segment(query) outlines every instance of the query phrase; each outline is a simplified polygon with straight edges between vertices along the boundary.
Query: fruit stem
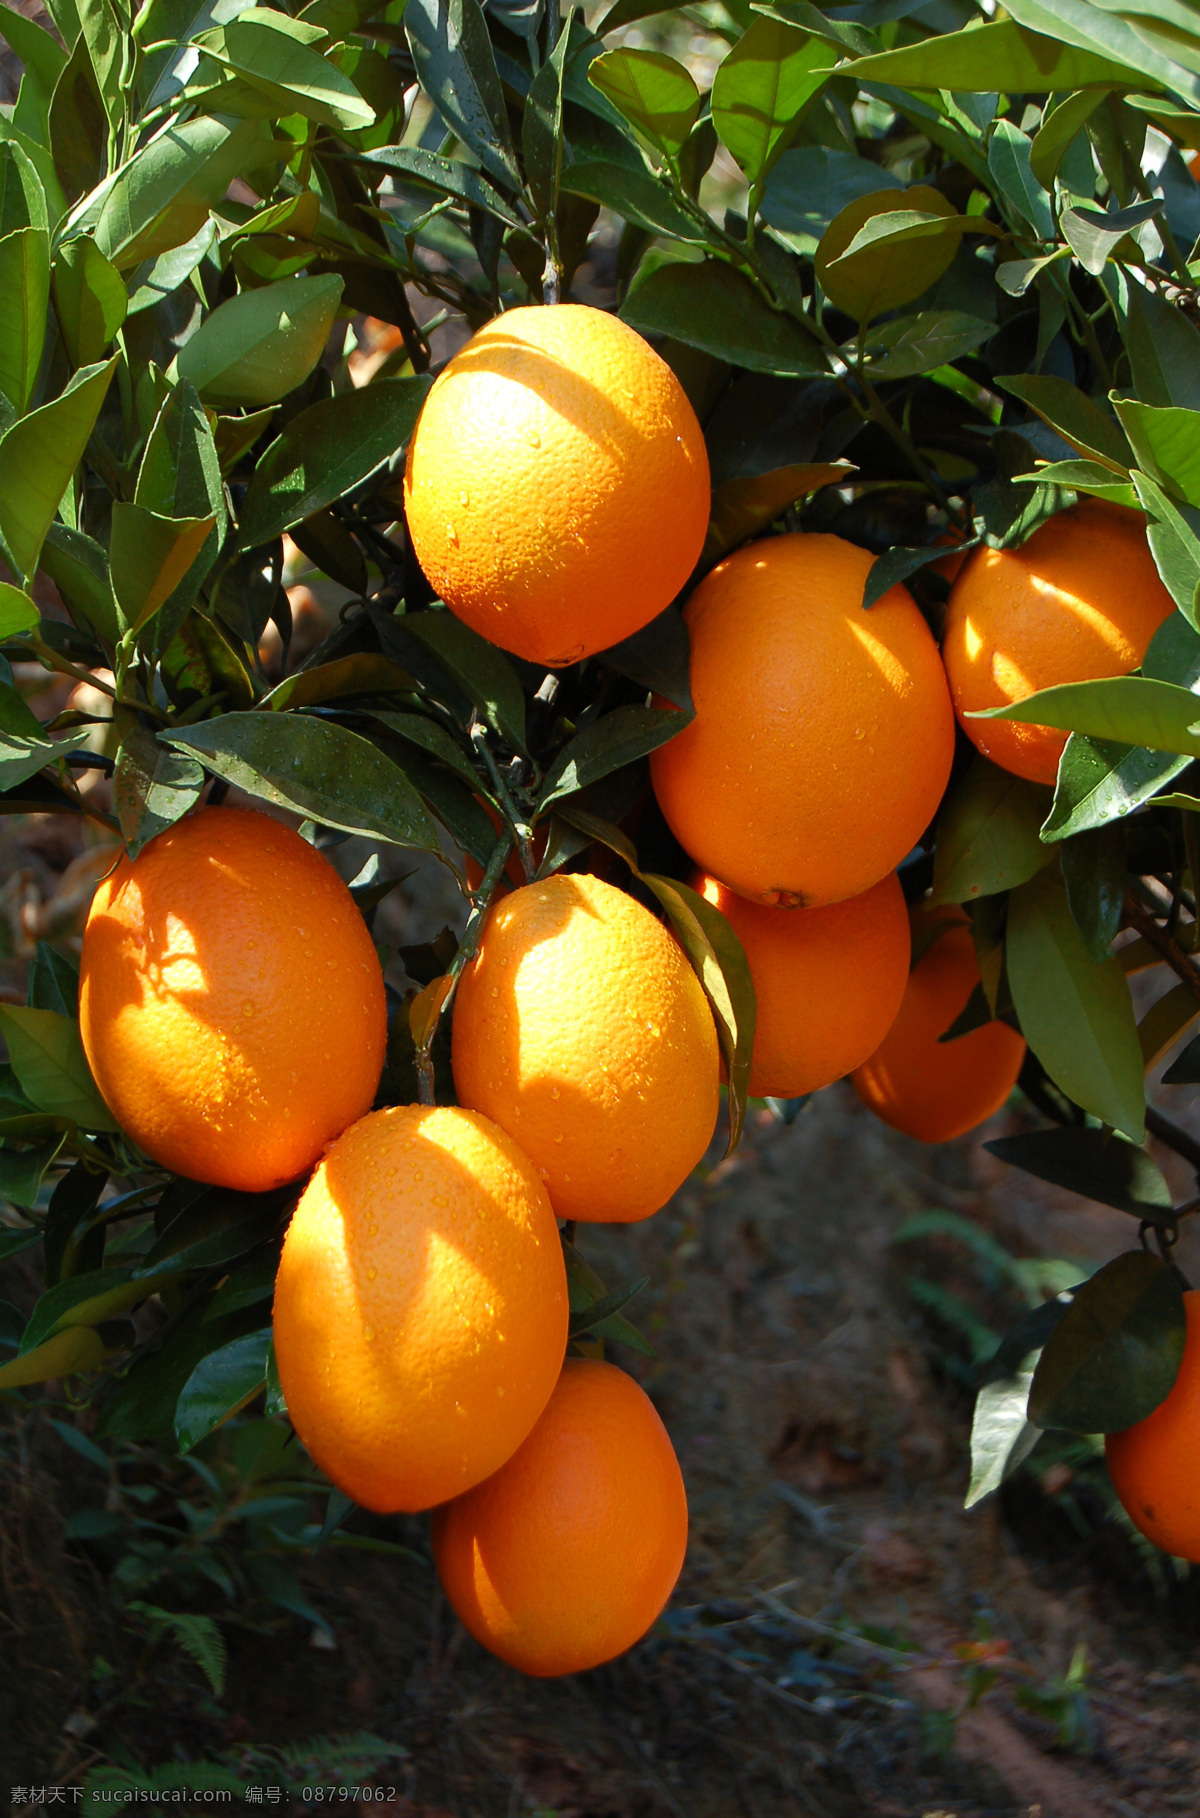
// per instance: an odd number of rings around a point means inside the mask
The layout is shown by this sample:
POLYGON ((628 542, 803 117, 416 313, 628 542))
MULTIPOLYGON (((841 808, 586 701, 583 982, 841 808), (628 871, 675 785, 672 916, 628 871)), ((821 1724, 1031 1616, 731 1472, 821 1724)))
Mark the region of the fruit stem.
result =
POLYGON ((483 760, 503 814, 512 831, 526 880, 532 882, 537 868, 533 858, 531 843, 532 828, 515 803, 487 742, 485 729, 477 719, 470 728, 470 736, 477 753, 483 760))

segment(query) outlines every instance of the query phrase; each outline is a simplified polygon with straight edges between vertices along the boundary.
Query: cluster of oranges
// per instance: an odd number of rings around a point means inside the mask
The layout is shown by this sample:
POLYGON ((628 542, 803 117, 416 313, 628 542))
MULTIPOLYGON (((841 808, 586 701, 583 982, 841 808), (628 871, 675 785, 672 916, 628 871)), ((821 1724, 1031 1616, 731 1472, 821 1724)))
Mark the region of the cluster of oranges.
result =
MULTIPOLYGON (((150 1156, 188 1178, 256 1192, 311 1174, 286 1235, 273 1306, 277 1366, 292 1420, 315 1459, 353 1500, 378 1511, 434 1509, 434 1555, 450 1601, 472 1634, 527 1673, 565 1673, 611 1659, 646 1631, 681 1570, 688 1523, 682 1480, 667 1434, 642 1389, 607 1362, 567 1359, 568 1292, 557 1220, 639 1221, 663 1205, 705 1152, 717 1118, 720 1062, 713 1018, 697 978, 669 931, 633 897, 596 876, 559 873, 499 897, 453 1005, 454 1105, 372 1108, 386 1045, 386 1002, 377 954, 346 886, 298 834, 261 814, 210 806, 163 833, 100 886, 84 933, 80 1027, 96 1081, 118 1121, 150 1156)), ((751 1091, 791 1098, 851 1073, 864 1100, 893 1125, 934 1142, 973 1126, 1005 1099, 1022 1060, 1021 1038, 998 1022, 938 1045, 980 977, 965 916, 918 914, 915 942, 895 868, 923 835, 947 786, 959 714, 1059 681, 1132 668, 1169 609, 1134 514, 1087 508, 1052 522, 1019 551, 973 553, 953 587, 943 656, 905 588, 861 610, 870 556, 833 535, 783 535, 747 545, 714 569, 690 596, 694 720, 652 758, 653 783, 666 820, 696 863, 695 886, 725 913, 744 945, 760 1006, 751 1091)), ((711 499, 703 435, 678 381, 648 345, 611 315, 570 305, 508 312, 474 336, 434 384, 413 438, 404 482, 409 532, 425 572, 449 608, 498 646, 553 669, 613 645, 653 619, 682 590, 700 555, 711 499)), ((998 762, 1022 775, 1052 776, 1058 734, 968 719, 967 731, 998 762)))

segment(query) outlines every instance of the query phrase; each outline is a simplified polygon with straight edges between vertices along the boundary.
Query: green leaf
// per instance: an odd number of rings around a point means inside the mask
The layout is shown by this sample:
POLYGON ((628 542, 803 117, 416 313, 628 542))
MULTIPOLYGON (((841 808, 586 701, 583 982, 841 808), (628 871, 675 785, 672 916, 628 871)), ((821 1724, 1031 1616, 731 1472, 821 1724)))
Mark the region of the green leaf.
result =
POLYGON ((105 1353, 103 1341, 97 1333, 89 1328, 76 1326, 64 1330, 27 1353, 21 1354, 0 1366, 0 1390, 9 1390, 46 1381, 52 1381, 82 1371, 96 1369, 102 1363, 105 1353))
POLYGON ((335 130, 354 131, 374 124, 375 111, 341 70, 312 47, 309 28, 278 11, 255 7, 193 40, 198 50, 241 79, 268 100, 272 111, 285 116, 298 114, 335 130))
POLYGON ((163 517, 177 519, 211 517, 223 532, 225 521, 225 505, 218 453, 208 418, 194 389, 185 381, 169 393, 156 419, 140 464, 134 498, 135 504, 163 517))
POLYGON ((262 456, 244 496, 240 514, 238 539, 241 549, 261 546, 341 497, 404 449, 432 381, 424 375, 383 380, 325 399, 292 417, 283 433, 262 456))
POLYGON ((380 166, 398 173, 402 178, 454 198, 472 208, 478 208, 513 227, 521 226, 521 218, 510 203, 472 166, 439 155, 418 146, 385 146, 360 155, 358 163, 380 166))
POLYGON ((1157 794, 1186 769, 1193 759, 1072 733, 1060 762, 1053 808, 1042 830, 1043 840, 1058 841, 1125 816, 1157 794))
POLYGON ((1173 405, 1189 409, 1200 409, 1200 333, 1178 307, 1132 280, 1127 286, 1125 311, 1120 327, 1129 359, 1136 394, 1144 403, 1161 407, 1173 405))
MULTIPOLYGON (((349 696, 386 693, 411 693, 415 687, 414 678, 389 659, 371 652, 361 652, 307 669, 298 670, 278 684, 259 704, 260 708, 273 711, 317 705, 349 696)), ((452 744, 448 734, 441 735, 452 744)))
POLYGON ((47 1289, 36 1302, 21 1340, 20 1355, 30 1353, 44 1341, 67 1328, 94 1327, 146 1299, 155 1290, 147 1284, 133 1280, 127 1268, 109 1267, 70 1277, 47 1289))
POLYGON ((161 745, 150 731, 136 723, 126 730, 118 750, 113 786, 113 805, 131 858, 136 857, 149 840, 175 822, 197 804, 205 783, 204 771, 196 761, 161 745))
POLYGON ((563 170, 559 187, 566 193, 588 197, 650 233, 690 244, 705 244, 710 238, 703 225, 691 219, 674 199, 663 181, 646 169, 592 159, 572 163, 563 170))
POLYGON ((72 613, 78 613, 90 628, 110 644, 115 644, 120 636, 105 549, 91 538, 56 522, 51 526, 42 549, 40 566, 55 583, 72 613))
POLYGON ((112 583, 123 625, 135 631, 140 630, 176 589, 199 556, 214 527, 215 518, 166 518, 135 503, 119 500, 113 503, 110 554, 112 583))
POLYGON ((178 1399, 175 1416, 175 1430, 181 1453, 187 1453, 202 1439, 255 1398, 265 1388, 267 1359, 272 1334, 267 1329, 235 1339, 203 1358, 188 1379, 178 1399))
POLYGON ((1185 503, 1200 507, 1200 412, 1176 406, 1159 407, 1134 400, 1114 398, 1114 407, 1128 437, 1137 465, 1157 483, 1185 503))
POLYGON ((1139 1250, 1116 1257, 1076 1290, 1071 1305, 1046 1343, 1034 1375, 1029 1404, 1030 1417, 1040 1427, 1095 1433, 1120 1431, 1147 1417, 1169 1394, 1177 1377, 1186 1339, 1186 1322, 1179 1280, 1174 1270, 1146 1251, 1139 1250))
POLYGON ((444 670, 461 688, 493 730, 524 752, 526 735, 524 697, 519 680, 507 656, 448 611, 407 614, 397 623, 435 654, 444 670))
MULTIPOLYGON (((54 1162, 64 1141, 64 1133, 59 1132, 43 1144, 18 1150, 6 1146, 0 1149, 0 1199, 26 1210, 36 1206, 45 1172, 54 1162)), ((39 1231, 31 1234, 35 1237, 42 1235, 39 1231)))
MULTIPOLYGON (((853 66, 854 81, 889 84, 901 88, 976 93, 1044 93, 1100 86, 1111 88, 1143 86, 1125 65, 1097 54, 1094 48, 1065 45, 1008 19, 953 33, 942 33, 894 51, 861 58, 853 66)), ((1024 16, 1023 0, 1009 11, 1024 16)), ((1085 10, 1095 16, 1098 9, 1090 4, 1085 10)))
POLYGON ((722 263, 708 259, 701 264, 670 262, 649 270, 644 266, 632 285, 620 310, 621 318, 644 334, 667 336, 748 370, 792 376, 809 376, 829 371, 817 339, 794 319, 771 308, 743 275, 722 263))
POLYGON ((1132 476, 1139 502, 1148 515, 1147 539, 1162 581, 1182 613, 1194 624, 1196 620, 1196 598, 1200 583, 1200 512, 1187 505, 1177 506, 1149 476, 1137 471, 1132 476))
POLYGON ((962 221, 947 198, 925 185, 901 192, 885 188, 852 201, 839 213, 824 234, 816 251, 816 273, 826 294, 834 305, 861 323, 916 299, 942 276, 953 261, 962 238, 962 221))
POLYGON ((688 69, 663 52, 623 48, 595 56, 587 67, 588 81, 599 90, 634 128, 670 159, 676 160, 700 112, 700 94, 688 69))
POLYGON ((1056 238, 1053 212, 1045 189, 1032 169, 1032 147, 1030 139, 1010 121, 1002 118, 996 122, 988 147, 988 166, 1002 197, 1014 208, 1019 217, 1033 229, 1039 239, 1052 241, 1056 238))
POLYGON ((90 237, 82 236, 67 241, 55 255, 53 272, 54 302, 71 364, 77 367, 100 362, 125 319, 128 305, 126 287, 118 271, 102 253, 90 237))
POLYGON ((24 1093, 39 1110, 73 1120, 90 1131, 114 1131, 119 1128, 103 1101, 90 1074, 76 1020, 52 1011, 12 1005, 0 1005, 0 1026, 8 1046, 10 1060, 24 1093))
POLYGON ((718 68, 712 90, 712 117, 716 130, 752 185, 760 183, 796 134, 805 107, 826 81, 839 54, 833 44, 778 19, 758 14, 718 68))
POLYGON ((0 471, 4 479, 0 493, 0 531, 23 579, 30 580, 36 571, 42 544, 91 435, 116 363, 115 358, 102 365, 86 367, 76 374, 60 397, 20 418, 0 436, 0 471))
POLYGON ((409 0, 402 19, 419 80, 456 136, 474 153, 486 171, 505 188, 520 190, 521 179, 509 128, 507 111, 484 14, 477 0, 409 0))
MULTIPOLYGON (((562 1244, 567 1280, 569 1306, 572 1317, 586 1315, 588 1310, 608 1299, 604 1283, 573 1245, 564 1238, 562 1244)), ((637 1329, 618 1311, 610 1311, 600 1327, 594 1328, 597 1337, 622 1343, 642 1355, 652 1357, 656 1354, 637 1329)))
POLYGON ((86 742, 87 734, 82 731, 64 738, 51 739, 13 686, 0 682, 0 790, 11 790, 46 766, 86 742))
MULTIPOLYGON (((1106 213, 1099 209, 1076 205, 1061 209, 1059 223, 1061 234, 1085 270, 1098 276, 1133 229, 1160 212, 1164 204, 1160 201, 1153 201, 1126 209, 1106 213)), ((1132 245, 1128 251, 1137 256, 1132 245)))
POLYGON ((1099 407, 1080 389, 1064 379, 1051 375, 1010 375, 998 377, 995 383, 1018 398, 1083 454, 1098 462, 1124 478, 1133 462, 1129 445, 1119 423, 1099 407))
POLYGON ((537 73, 526 97, 522 122, 522 147, 527 187, 541 221, 555 222, 563 163, 563 70, 571 39, 571 23, 569 15, 551 55, 537 73))
POLYGON ((967 714, 971 719, 1008 719, 1083 733, 1094 739, 1114 741, 1200 757, 1200 715, 1196 696, 1188 689, 1150 678, 1130 675, 1052 686, 1006 707, 967 714))
POLYGON ((27 409, 38 377, 43 349, 50 281, 49 236, 42 228, 25 227, 0 238, 0 390, 21 414, 27 409))
POLYGON ((306 379, 323 354, 345 282, 338 274, 314 277, 285 279, 232 297, 211 313, 179 352, 176 363, 180 379, 187 379, 207 402, 219 405, 260 406, 276 402, 306 379))
POLYGON ((1099 963, 1106 959, 1120 926, 1127 887, 1127 865, 1124 832, 1118 826, 1083 832, 1060 845, 1060 862, 1071 913, 1090 956, 1099 963))
POLYGON ((961 903, 1012 889, 1028 881, 1053 855, 1039 838, 1039 828, 1047 813, 1048 791, 995 766, 984 757, 977 757, 938 817, 933 891, 929 900, 934 904, 961 903))
MULTIPOLYGON (((440 760, 459 776, 474 792, 482 789, 483 785, 467 753, 454 737, 438 723, 419 714, 395 712, 373 709, 371 717, 392 732, 440 760)), ((493 830, 489 854, 496 841, 493 830)))
POLYGON ((880 165, 846 151, 839 151, 818 144, 784 151, 770 171, 760 207, 761 216, 806 251, 811 251, 837 214, 849 204, 884 187, 903 188, 900 179, 880 165))
POLYGON ((440 851, 436 828, 406 776, 369 741, 339 725, 298 714, 235 712, 169 737, 165 742, 201 760, 207 769, 255 797, 298 812, 324 825, 373 837, 395 845, 440 851))
POLYGON ((1139 1143, 1143 1138, 1145 1109, 1142 1056, 1128 983, 1115 956, 1098 965, 1089 955, 1073 919, 1058 868, 1043 870, 1010 894, 1005 952, 1009 981, 1021 1030, 1050 1077, 1074 1102, 1139 1143))
MULTIPOLYGON (((917 314, 897 319, 869 328, 865 338, 870 377, 873 381, 905 378, 928 372, 949 364, 977 347, 996 333, 996 324, 955 310, 925 310, 917 314)), ((848 359, 853 360, 853 349, 846 349, 848 359)))
POLYGON ((984 1146, 1002 1161, 1082 1197, 1114 1208, 1160 1226, 1170 1221, 1173 1197, 1161 1170, 1144 1149, 1126 1141, 1113 1132, 1081 1127, 1066 1127, 1028 1132, 987 1142, 984 1146))
POLYGON ((765 530, 791 506, 823 486, 843 482, 856 470, 849 462, 786 465, 763 473, 729 480, 713 489, 711 512, 701 560, 704 567, 711 566, 736 547, 765 530))
POLYGON ((1065 460, 1040 466, 1030 473, 1017 475, 1016 483, 1029 482, 1080 492, 1137 510, 1141 508, 1133 484, 1123 483, 1112 470, 1096 462, 1083 460, 1065 460))
POLYGON ((0 34, 28 71, 32 71, 46 92, 51 92, 67 61, 66 54, 56 39, 32 18, 21 13, 6 1, 0 16, 0 34))
POLYGON ((1032 1361, 1027 1361, 1007 1374, 982 1386, 978 1392, 973 1415, 970 1446, 972 1473, 963 1509, 971 1509, 1016 1471, 1041 1437, 1041 1430, 1030 1422, 1027 1415, 1029 1393, 1033 1378, 1032 1361))
POLYGON ((224 1188, 198 1189, 195 1183, 187 1183, 197 1196, 165 1224, 164 1229, 135 1272, 142 1281, 169 1273, 210 1269, 232 1264, 278 1234, 296 1199, 296 1189, 286 1187, 263 1193, 240 1192, 224 1188))
POLYGON ((38 940, 28 974, 26 1002, 30 1007, 53 1010, 72 1017, 78 1017, 79 977, 76 967, 64 956, 43 940, 38 940))
POLYGON ((1050 190, 1068 148, 1088 118, 1105 97, 1107 89, 1089 88, 1066 94, 1052 110, 1048 105, 1041 125, 1033 138, 1030 162, 1032 174, 1043 187, 1050 190))
MULTIPOLYGON (((252 163, 254 150, 267 138, 262 123, 256 120, 231 121, 203 114, 182 122, 172 119, 138 151, 102 191, 103 199, 94 217, 94 237, 100 252, 121 271, 128 271, 143 261, 184 246, 205 228, 210 209, 223 199, 229 186, 252 163)), ((88 225, 88 215, 80 216, 80 225, 88 225)))
MULTIPOLYGON (((1091 4, 1089 0, 1018 0, 1007 9, 1015 20, 1033 31, 1047 33, 1073 49, 1065 54, 1093 56, 1100 51, 1120 60, 1120 64, 1140 73, 1151 82, 1185 95, 1195 105, 1200 104, 1200 82, 1191 72, 1195 51, 1176 30, 1165 40, 1169 50, 1155 49, 1151 15, 1161 11, 1156 0, 1145 0, 1123 8, 1135 18, 1124 18, 1115 6, 1091 4), (1173 54, 1177 45, 1184 55, 1181 63, 1173 54)), ((1195 28, 1186 8, 1176 7, 1166 14, 1175 26, 1185 21, 1184 31, 1194 34, 1195 28)), ((1055 82, 1056 89, 1084 86, 1077 81, 1055 82)), ((1144 80, 1135 86, 1148 86, 1144 80)))
POLYGON ((691 720, 693 714, 634 705, 618 707, 577 733, 556 757, 545 778, 537 800, 537 814, 542 815, 553 802, 572 795, 616 769, 643 757, 669 740, 691 720))
POLYGON ((218 222, 210 215, 188 240, 150 260, 144 261, 130 276, 130 294, 126 313, 131 316, 165 300, 194 273, 206 257, 213 252, 219 241, 218 222))
POLYGON ((28 594, 6 582, 0 582, 0 642, 36 626, 39 620, 39 608, 28 594))

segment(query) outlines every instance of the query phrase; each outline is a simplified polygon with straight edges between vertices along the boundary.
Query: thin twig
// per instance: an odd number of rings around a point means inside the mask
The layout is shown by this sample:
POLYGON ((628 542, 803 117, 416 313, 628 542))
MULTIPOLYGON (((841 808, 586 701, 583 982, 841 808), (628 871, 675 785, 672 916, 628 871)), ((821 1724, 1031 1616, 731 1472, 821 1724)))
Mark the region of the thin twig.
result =
POLYGON ((1152 917, 1130 890, 1126 897, 1125 909, 1126 919, 1159 953, 1163 959, 1189 988, 1200 1004, 1200 975, 1176 940, 1152 917))

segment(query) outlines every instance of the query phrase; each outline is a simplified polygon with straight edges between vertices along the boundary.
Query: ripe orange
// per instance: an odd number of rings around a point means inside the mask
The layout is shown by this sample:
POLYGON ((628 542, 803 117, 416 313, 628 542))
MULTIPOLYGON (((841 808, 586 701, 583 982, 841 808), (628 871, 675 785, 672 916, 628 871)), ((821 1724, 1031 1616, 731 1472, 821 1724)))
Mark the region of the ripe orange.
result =
POLYGON ((995 1113, 1005 1102, 1019 1075, 1026 1047, 1021 1035, 997 1019, 945 1044, 938 1039, 962 1012, 981 977, 969 928, 955 917, 951 926, 936 938, 912 969, 898 1016, 876 1052, 853 1073, 853 1082, 863 1102, 891 1127, 927 1143, 942 1143, 967 1132, 995 1113))
POLYGON ((661 1612, 678 1578, 686 1552, 688 1517, 683 1481, 669 1437, 649 1398, 629 1376, 605 1362, 569 1359, 545 1411, 520 1449, 492 1478, 434 1513, 432 1526, 435 1563, 448 1599, 466 1628, 490 1651, 527 1674, 542 1677, 586 1670, 621 1654, 645 1634, 661 1612))
POLYGON ((861 895, 825 907, 802 910, 777 909, 748 901, 703 874, 693 877, 693 886, 726 915, 745 950, 757 996, 757 1017, 750 1084, 751 1095, 781 1097, 801 1096, 841 1078, 877 1049, 898 1013, 907 982, 911 944, 908 916, 899 880, 893 872, 861 895))
POLYGON ((966 733, 982 753, 1006 770, 1034 782, 1054 784, 1067 733, 1055 729, 1011 721, 986 721, 963 718, 968 713, 1010 704, 1048 686, 1128 673, 1140 664, 1154 631, 1175 609, 1149 552, 1142 515, 1120 507, 1090 500, 1051 518, 1020 548, 998 550, 982 547, 971 553, 950 595, 942 649, 955 707, 966 733))
POLYGON ((791 534, 751 543, 718 565, 693 594, 684 613, 692 638, 691 679, 696 719, 650 757, 654 786, 665 817, 681 843, 705 871, 743 895, 770 905, 813 907, 859 895, 895 868, 931 822, 949 775, 954 741, 953 715, 934 640, 907 590, 896 585, 867 613, 861 603, 872 556, 832 534, 791 534))
POLYGON ((1179 1374, 1169 1395, 1150 1415, 1132 1427, 1106 1435, 1107 1463, 1112 1483, 1127 1514, 1144 1535, 1169 1554, 1200 1563, 1200 1362, 1200 1290, 1190 1290, 1183 1295, 1188 1330, 1179 1374))
POLYGON ((321 1160, 288 1228, 276 1284, 273 1332, 280 1379, 293 1425, 319 1466, 356 1502, 381 1512, 422 1510, 472 1487, 498 1468, 524 1440, 548 1401, 559 1373, 567 1336, 567 1293, 562 1251, 551 1206, 531 1164, 512 1141, 485 1118, 465 1110, 411 1105, 374 1112, 345 1132, 321 1160))
POLYGON ((686 582, 702 547, 711 504, 707 456, 699 422, 672 371, 642 338, 613 315, 582 305, 513 308, 492 320, 448 363, 427 398, 410 445, 405 478, 407 524, 420 565, 446 605, 476 631, 506 650, 551 668, 569 664, 631 636, 666 607, 686 582))
POLYGON ((133 862, 124 857, 93 899, 83 939, 80 1009, 82 1039, 101 1094, 122 1127, 153 1159, 190 1178, 249 1191, 267 1190, 308 1170, 329 1141, 370 1108, 378 1083, 386 1038, 386 1004, 381 968, 367 929, 349 891, 330 864, 290 828, 258 812, 208 807, 156 836, 133 862))
POLYGON ((493 1119, 521 1145, 540 1173, 559 1218, 628 1223, 650 1216, 667 1200, 701 1158, 712 1135, 718 1108, 719 1064, 715 1026, 700 984, 678 944, 648 910, 616 887, 587 874, 560 874, 517 890, 493 905, 478 953, 460 979, 452 1029, 452 1060, 457 1099, 493 1119))

